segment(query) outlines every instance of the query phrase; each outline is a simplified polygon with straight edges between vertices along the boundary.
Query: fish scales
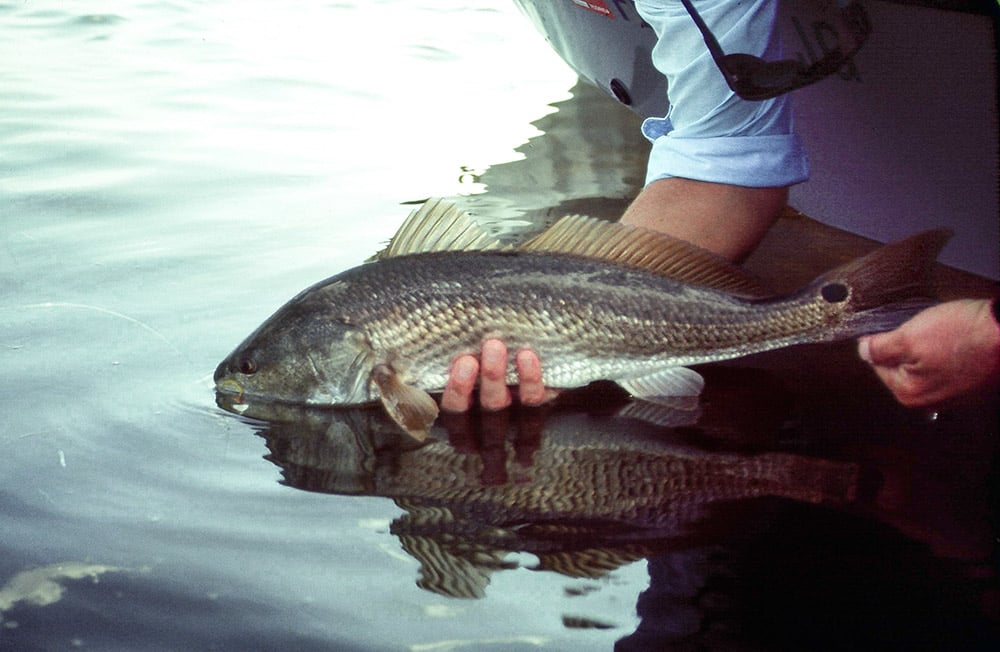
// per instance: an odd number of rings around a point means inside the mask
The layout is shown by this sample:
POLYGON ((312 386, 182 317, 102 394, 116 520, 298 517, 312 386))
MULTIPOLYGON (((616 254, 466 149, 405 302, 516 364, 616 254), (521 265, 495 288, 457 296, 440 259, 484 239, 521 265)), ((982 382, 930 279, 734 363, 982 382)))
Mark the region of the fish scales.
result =
POLYGON ((682 365, 728 358, 735 348, 744 354, 789 341, 810 341, 820 329, 829 324, 835 312, 803 301, 782 304, 750 302, 709 290, 693 288, 644 272, 578 258, 523 253, 511 254, 483 252, 410 256, 381 262, 378 269, 361 267, 356 274, 337 277, 347 283, 330 302, 335 309, 333 317, 363 324, 372 349, 389 352, 412 363, 411 379, 423 388, 441 387, 450 360, 460 352, 476 352, 485 337, 503 337, 511 348, 530 347, 537 351, 544 362, 545 382, 552 386, 572 386, 591 380, 594 373, 617 375, 662 366, 666 361, 682 365), (369 273, 379 274, 378 285, 393 288, 391 295, 371 296, 369 273))
MULTIPOLYGON (((267 320, 216 368, 216 390, 238 396, 305 404, 354 405, 378 401, 405 431, 424 438, 439 411, 429 393, 444 389, 451 361, 461 353, 477 354, 486 338, 502 338, 510 351, 528 347, 540 355, 544 385, 554 388, 576 388, 598 379, 614 380, 636 398, 654 400, 697 397, 705 381, 689 365, 718 361, 800 343, 828 341, 894 328, 931 303, 930 270, 949 234, 933 230, 887 246, 824 275, 798 292, 783 297, 747 298, 752 284, 744 272, 704 250, 653 232, 578 216, 566 218, 516 249, 502 249, 474 227, 463 213, 440 202, 414 213, 378 259, 307 288, 267 320), (470 250, 448 248, 451 232, 483 249, 470 250), (416 243, 435 247, 430 251, 412 250, 416 243)), ((507 383, 517 383, 513 356, 508 360, 507 383)))

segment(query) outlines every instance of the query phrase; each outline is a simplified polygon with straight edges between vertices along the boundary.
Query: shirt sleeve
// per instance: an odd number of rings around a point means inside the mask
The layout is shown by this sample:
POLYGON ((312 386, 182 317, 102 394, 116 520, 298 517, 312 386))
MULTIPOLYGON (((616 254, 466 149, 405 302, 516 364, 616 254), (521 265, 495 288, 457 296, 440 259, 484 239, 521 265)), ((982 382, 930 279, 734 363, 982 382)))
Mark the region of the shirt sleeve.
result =
MULTIPOLYGON (((809 174, 808 161, 800 139, 792 130, 791 97, 787 94, 765 101, 746 101, 732 92, 712 58, 696 25, 678 0, 636 0, 636 7, 658 36, 652 55, 654 65, 667 79, 670 107, 666 116, 646 119, 641 131, 652 144, 645 183, 673 176, 752 187, 788 186, 806 180, 809 174)), ((726 53, 744 52, 770 59, 782 58, 781 47, 775 23, 777 0, 698 0, 697 9, 726 53)))

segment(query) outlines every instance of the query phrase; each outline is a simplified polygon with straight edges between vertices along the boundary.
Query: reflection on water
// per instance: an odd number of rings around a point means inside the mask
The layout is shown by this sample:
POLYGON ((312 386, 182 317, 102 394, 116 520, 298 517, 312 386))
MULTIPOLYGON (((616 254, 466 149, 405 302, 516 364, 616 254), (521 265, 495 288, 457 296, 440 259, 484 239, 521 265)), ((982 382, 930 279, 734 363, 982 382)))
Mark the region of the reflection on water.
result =
MULTIPOLYGON (((419 444, 399 430, 378 408, 322 410, 268 403, 234 404, 220 394, 220 406, 251 418, 285 484, 308 492, 392 498, 403 511, 388 527, 405 552, 419 562, 415 583, 425 591, 454 598, 486 598, 497 575, 520 567, 568 578, 567 597, 600 591, 610 572, 646 558, 651 584, 635 596, 641 621, 635 631, 620 637, 616 649, 820 649, 898 645, 934 649, 955 644, 985 650, 994 635, 984 614, 993 572, 976 560, 984 532, 960 532, 963 508, 947 516, 905 504, 907 496, 937 489, 914 478, 928 461, 893 459, 902 449, 861 440, 831 442, 809 419, 822 418, 819 404, 808 405, 763 368, 712 368, 705 410, 697 426, 663 427, 622 415, 630 403, 604 383, 565 396, 552 407, 444 416, 427 444, 419 444), (767 409, 745 409, 769 401, 767 409)), ((599 612, 581 616, 568 601, 562 620, 567 628, 621 628, 614 618, 599 612)), ((899 412, 894 426, 907 428, 907 437, 951 437, 951 427, 910 421, 899 412)), ((954 487, 933 502, 949 505, 954 487)))
POLYGON ((339 494, 392 497, 405 512, 389 526, 406 551, 420 561, 421 588, 458 598, 483 598, 492 573, 505 567, 509 553, 526 552, 536 556, 535 570, 550 570, 571 577, 600 578, 619 566, 667 549, 687 548, 704 537, 713 512, 730 502, 760 497, 778 497, 815 504, 851 502, 856 492, 857 466, 777 452, 743 456, 715 453, 672 442, 661 430, 626 417, 570 411, 526 410, 519 413, 470 416, 445 415, 442 439, 418 447, 377 410, 298 410, 285 406, 251 405, 244 413, 268 420, 261 432, 270 450, 269 459, 281 468, 284 482, 299 489, 339 494))
POLYGON ((641 118, 615 104, 604 92, 582 81, 572 88, 572 100, 555 103, 558 110, 532 123, 545 135, 533 139, 518 148, 524 159, 492 165, 476 177, 489 191, 484 194, 455 199, 500 234, 517 229, 541 230, 567 214, 579 213, 616 220, 641 188, 644 180, 648 143, 640 132, 641 118))

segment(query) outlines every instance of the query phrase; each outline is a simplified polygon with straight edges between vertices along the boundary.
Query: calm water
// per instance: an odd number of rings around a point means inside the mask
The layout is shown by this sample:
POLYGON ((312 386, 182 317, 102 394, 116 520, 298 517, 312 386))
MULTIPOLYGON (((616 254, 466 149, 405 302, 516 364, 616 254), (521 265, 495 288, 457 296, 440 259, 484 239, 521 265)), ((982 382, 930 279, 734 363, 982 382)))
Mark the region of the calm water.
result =
POLYGON ((458 195, 491 229, 510 233, 569 209, 614 215, 637 189, 644 159, 631 116, 583 88, 507 2, 0 2, 0 551, 0 650, 323 649, 472 650, 662 649, 675 640, 728 649, 865 648, 901 641, 929 647, 988 643, 996 605, 994 504, 996 423, 991 409, 945 412, 936 422, 895 407, 842 347, 771 356, 713 371, 699 424, 665 428, 614 414, 621 400, 602 394, 552 410, 441 423, 431 445, 417 450, 388 431, 375 413, 263 413, 241 419, 216 407, 210 377, 216 363, 268 314, 301 288, 364 259, 391 235, 415 199, 458 195))

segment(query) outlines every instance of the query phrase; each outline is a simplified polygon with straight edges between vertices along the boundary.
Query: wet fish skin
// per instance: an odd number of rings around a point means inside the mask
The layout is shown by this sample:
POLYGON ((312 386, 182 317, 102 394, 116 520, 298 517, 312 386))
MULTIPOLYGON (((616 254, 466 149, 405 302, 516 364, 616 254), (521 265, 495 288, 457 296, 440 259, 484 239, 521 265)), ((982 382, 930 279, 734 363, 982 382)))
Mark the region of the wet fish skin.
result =
MULTIPOLYGON (((598 379, 613 379, 637 397, 696 396, 702 389, 701 377, 685 366, 728 359, 795 344, 836 340, 896 327, 930 302, 929 270, 948 233, 934 230, 881 249, 824 275, 795 294, 769 298, 748 297, 679 279, 621 260, 622 253, 595 258, 585 243, 562 246, 543 240, 539 246, 508 250, 410 252, 394 255, 346 271, 304 290, 272 316, 219 365, 215 375, 218 391, 303 404, 352 405, 381 400, 399 424, 418 437, 436 417, 437 407, 427 393, 443 390, 451 360, 459 353, 477 353, 484 339, 502 337, 511 351, 527 346, 539 354, 547 387, 574 388, 598 379)), ((628 238, 635 229, 611 224, 598 228, 628 238)), ((508 383, 517 382, 512 362, 508 368, 508 383)))

